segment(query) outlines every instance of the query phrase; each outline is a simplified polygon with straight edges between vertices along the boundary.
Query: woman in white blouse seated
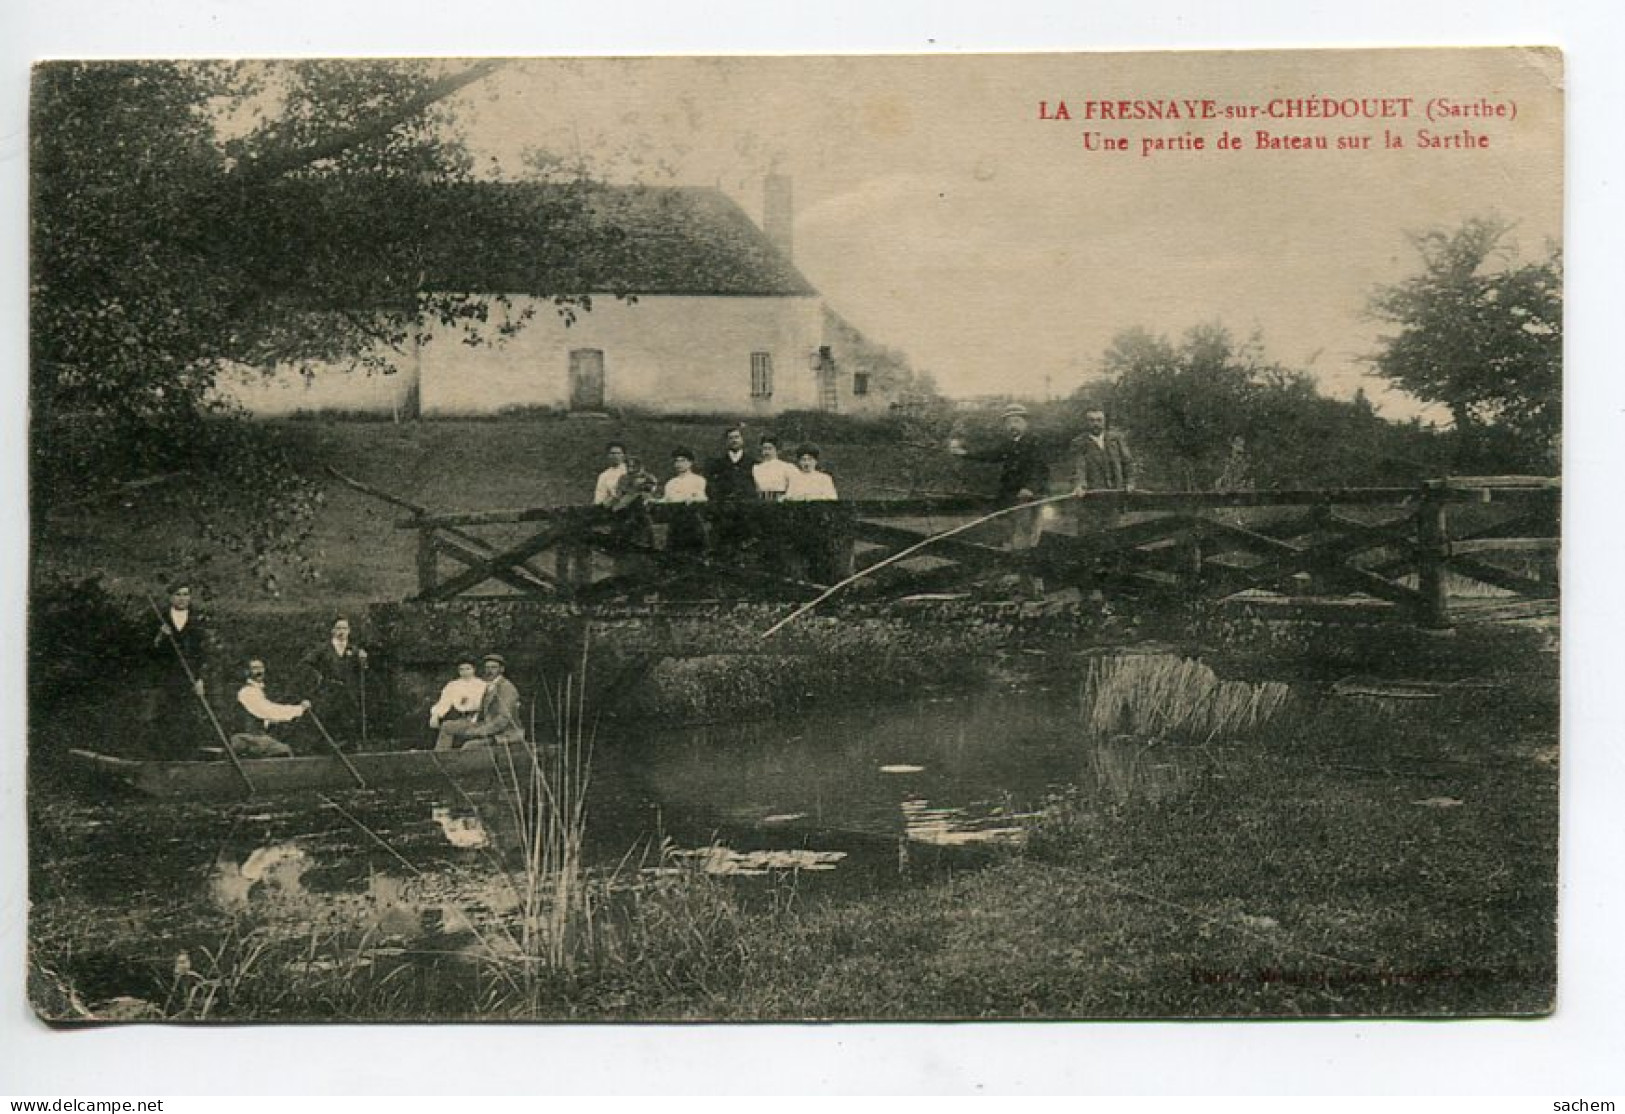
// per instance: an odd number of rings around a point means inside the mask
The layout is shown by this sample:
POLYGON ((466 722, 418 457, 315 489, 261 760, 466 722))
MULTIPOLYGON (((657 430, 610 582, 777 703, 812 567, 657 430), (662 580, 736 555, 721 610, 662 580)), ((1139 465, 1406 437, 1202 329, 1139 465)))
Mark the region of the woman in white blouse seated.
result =
POLYGON ((816 444, 805 444, 797 449, 798 470, 792 474, 786 491, 783 497, 785 501, 807 502, 812 501, 836 501, 838 497, 833 479, 828 473, 819 470, 820 449, 816 444))
MULTIPOLYGON (((699 504, 707 502, 706 479, 694 470, 694 455, 691 449, 680 447, 672 452, 674 474, 665 484, 660 501, 669 504, 699 504)), ((667 539, 667 550, 680 552, 702 552, 706 542, 705 524, 697 508, 690 507, 685 513, 674 516, 670 523, 667 539)))
POLYGON ((776 437, 767 434, 759 440, 759 460, 753 467, 753 476, 759 498, 770 501, 776 501, 784 497, 797 470, 794 466, 779 456, 779 443, 776 437))
POLYGON ((486 682, 476 675, 476 667, 472 657, 464 657, 457 661, 457 677, 444 685, 439 699, 430 710, 429 728, 438 729, 444 719, 470 718, 479 711, 485 694, 486 682))
POLYGON ((804 444, 796 449, 798 466, 784 497, 784 502, 803 505, 791 524, 791 543, 792 575, 819 584, 833 584, 839 577, 839 541, 833 508, 822 509, 804 504, 833 503, 838 499, 833 477, 819 469, 820 450, 815 444, 804 444))

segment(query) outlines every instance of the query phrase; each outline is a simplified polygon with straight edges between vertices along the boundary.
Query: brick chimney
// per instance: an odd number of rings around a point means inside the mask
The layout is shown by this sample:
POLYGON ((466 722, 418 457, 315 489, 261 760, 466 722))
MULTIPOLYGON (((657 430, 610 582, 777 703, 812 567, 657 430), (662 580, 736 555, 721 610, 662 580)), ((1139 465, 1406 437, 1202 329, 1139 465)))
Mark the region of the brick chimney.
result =
POLYGON ((768 238, 787 260, 793 260, 793 194, 791 177, 774 172, 767 175, 764 181, 763 229, 768 238))

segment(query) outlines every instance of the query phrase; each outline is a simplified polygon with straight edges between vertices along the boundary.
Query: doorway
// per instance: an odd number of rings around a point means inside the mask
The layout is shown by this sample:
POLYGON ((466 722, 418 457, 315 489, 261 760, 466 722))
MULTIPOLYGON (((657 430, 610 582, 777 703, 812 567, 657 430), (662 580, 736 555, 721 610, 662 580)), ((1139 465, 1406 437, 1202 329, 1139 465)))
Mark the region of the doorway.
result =
POLYGON ((577 349, 570 352, 569 375, 569 410, 574 411, 601 411, 604 406, 604 355, 601 349, 577 349))

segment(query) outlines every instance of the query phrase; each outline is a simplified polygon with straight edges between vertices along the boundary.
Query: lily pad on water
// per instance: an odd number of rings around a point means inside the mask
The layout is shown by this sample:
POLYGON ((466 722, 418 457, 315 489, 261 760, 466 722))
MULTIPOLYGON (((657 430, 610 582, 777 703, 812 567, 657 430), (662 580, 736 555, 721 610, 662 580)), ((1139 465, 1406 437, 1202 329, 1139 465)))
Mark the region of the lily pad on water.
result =
POLYGON ((847 856, 845 851, 818 851, 806 849, 736 851, 719 845, 706 848, 674 852, 675 857, 693 860, 706 874, 751 876, 762 875, 774 870, 792 870, 825 871, 834 869, 836 864, 847 856))

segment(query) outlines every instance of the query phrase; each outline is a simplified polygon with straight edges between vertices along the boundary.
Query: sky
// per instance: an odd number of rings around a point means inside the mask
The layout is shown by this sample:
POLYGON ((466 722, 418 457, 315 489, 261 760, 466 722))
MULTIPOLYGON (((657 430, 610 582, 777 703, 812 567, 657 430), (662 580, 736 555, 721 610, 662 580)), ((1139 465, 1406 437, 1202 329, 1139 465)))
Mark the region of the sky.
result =
POLYGON ((1434 414, 1369 374, 1381 327, 1363 314, 1371 290, 1415 271, 1417 258, 1406 234, 1493 213, 1511 221, 1520 258, 1534 258, 1561 235, 1562 77, 1558 56, 1530 50, 1362 51, 517 60, 459 96, 460 118, 487 174, 519 176, 528 148, 581 157, 609 180, 720 187, 759 219, 764 175, 789 174, 795 189, 795 262, 832 307, 879 342, 902 350, 950 395, 1066 393, 1099 372, 1101 355, 1117 332, 1134 326, 1176 338, 1194 325, 1221 322, 1242 338, 1259 332, 1268 356, 1315 375, 1327 393, 1346 398, 1362 386, 1388 417, 1434 414), (1406 118, 1225 120, 1230 107, 1319 98, 1411 99, 1406 118), (1219 118, 1121 122, 1083 120, 1086 102, 1210 99, 1219 118), (1370 136, 1370 150, 1259 150, 1254 132, 1285 135, 1370 136), (1517 116, 1430 121, 1421 115, 1435 96, 1501 105, 1517 116), (1418 129, 1451 136, 1466 129, 1489 140, 1488 148, 1419 149, 1418 129), (1200 139, 1207 148, 1140 152, 1144 139, 1200 139), (1129 140, 1128 151, 1086 150, 1089 133, 1129 140), (1215 147, 1225 129, 1242 138, 1240 151, 1215 147), (1053 118, 1064 100, 1071 120, 1040 119, 1040 101, 1053 118), (1398 151, 1384 147, 1386 129, 1408 142, 1398 151))

